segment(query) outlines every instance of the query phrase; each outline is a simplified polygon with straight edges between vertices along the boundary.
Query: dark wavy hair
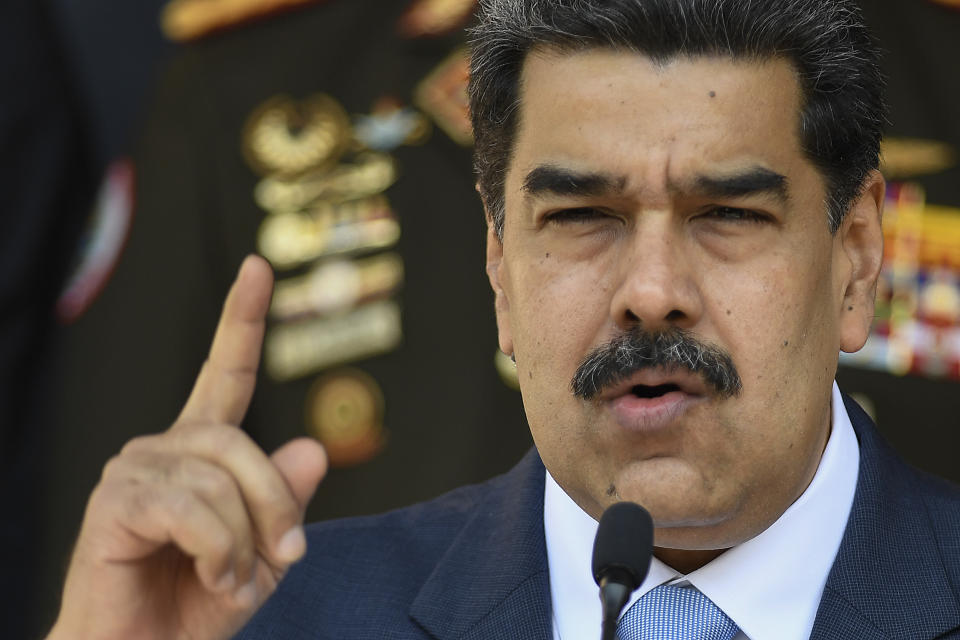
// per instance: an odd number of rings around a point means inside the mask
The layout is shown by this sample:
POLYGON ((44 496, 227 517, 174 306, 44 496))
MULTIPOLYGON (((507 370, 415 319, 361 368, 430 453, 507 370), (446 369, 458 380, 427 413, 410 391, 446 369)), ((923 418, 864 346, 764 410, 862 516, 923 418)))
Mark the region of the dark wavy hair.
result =
POLYGON ((870 172, 877 167, 883 127, 886 123, 885 80, 879 68, 879 49, 865 24, 860 10, 852 0, 481 0, 477 26, 473 28, 469 101, 475 141, 474 163, 481 195, 498 236, 503 239, 505 178, 519 118, 519 81, 525 57, 535 46, 572 51, 603 47, 636 51, 662 63, 681 55, 728 56, 737 59, 763 59, 782 56, 793 64, 803 89, 799 135, 805 153, 823 176, 827 189, 826 214, 831 232, 835 232, 870 172))

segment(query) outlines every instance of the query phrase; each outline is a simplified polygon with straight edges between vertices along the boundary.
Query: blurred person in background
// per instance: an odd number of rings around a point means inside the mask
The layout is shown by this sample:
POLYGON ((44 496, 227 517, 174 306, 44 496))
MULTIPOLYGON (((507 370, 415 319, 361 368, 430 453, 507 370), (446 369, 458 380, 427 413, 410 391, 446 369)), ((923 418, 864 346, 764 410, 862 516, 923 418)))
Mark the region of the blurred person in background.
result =
POLYGON ((0 583, 0 619, 5 620, 4 637, 36 637, 42 631, 36 603, 57 597, 39 587, 44 583, 39 568, 48 562, 63 566, 63 549, 52 550, 41 543, 48 527, 65 532, 76 527, 61 520, 44 524, 43 513, 51 475, 49 462, 53 435, 49 410, 55 403, 53 361, 57 350, 55 307, 70 275, 103 170, 109 159, 123 153, 140 94, 150 84, 150 70, 165 48, 155 21, 160 0, 132 3, 109 0, 88 0, 80 4, 63 0, 10 0, 0 5, 0 47, 4 53, 0 67, 0 186, 5 197, 0 224, 0 514, 0 539, 7 553, 0 583))
POLYGON ((115 205, 98 226, 101 242, 94 241, 61 300, 60 310, 71 323, 63 332, 54 436, 47 457, 52 490, 44 504, 46 559, 42 574, 47 595, 55 590, 87 496, 99 477, 98 464, 134 435, 161 428, 174 417, 205 356, 222 295, 244 255, 257 250, 270 260, 278 276, 260 383, 243 428, 267 451, 303 433, 324 443, 333 469, 311 506, 310 519, 370 513, 406 504, 505 470, 530 446, 512 364, 498 349, 483 261, 484 224, 470 169, 471 136, 466 109, 466 56, 464 27, 472 20, 474 1, 380 0, 308 2, 185 0, 166 4, 161 19, 168 36, 181 42, 151 94, 130 167, 114 167, 115 205))
POLYGON ((70 256, 87 209, 95 177, 76 89, 49 5, 35 0, 10 0, 0 5, 0 39, 4 53, 0 67, 0 191, 4 196, 3 214, 0 218, 0 515, 0 542, 6 554, 0 585, 0 616, 5 622, 4 634, 19 638, 37 630, 29 625, 41 552, 36 545, 40 524, 38 505, 41 495, 43 461, 51 435, 43 419, 43 409, 49 405, 50 391, 48 360, 54 321, 52 309, 69 265, 70 256))

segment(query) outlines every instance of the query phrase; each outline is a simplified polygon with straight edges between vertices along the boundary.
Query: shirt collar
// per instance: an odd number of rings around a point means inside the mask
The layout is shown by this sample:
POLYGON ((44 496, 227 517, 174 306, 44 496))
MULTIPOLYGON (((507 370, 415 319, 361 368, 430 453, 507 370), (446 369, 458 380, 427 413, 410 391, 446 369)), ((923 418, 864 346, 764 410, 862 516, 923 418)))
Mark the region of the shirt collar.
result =
MULTIPOLYGON (((690 582, 722 609, 751 640, 809 638, 825 582, 841 541, 855 493, 859 463, 859 446, 836 383, 832 393, 832 429, 816 474, 804 493, 766 530, 754 538, 734 547, 703 567, 683 577, 654 557, 647 579, 633 595, 625 610, 656 585, 672 581, 690 582)), ((565 639, 596 637, 600 628, 600 607, 590 565, 597 522, 577 506, 547 472, 544 502, 544 521, 556 635, 565 639)))

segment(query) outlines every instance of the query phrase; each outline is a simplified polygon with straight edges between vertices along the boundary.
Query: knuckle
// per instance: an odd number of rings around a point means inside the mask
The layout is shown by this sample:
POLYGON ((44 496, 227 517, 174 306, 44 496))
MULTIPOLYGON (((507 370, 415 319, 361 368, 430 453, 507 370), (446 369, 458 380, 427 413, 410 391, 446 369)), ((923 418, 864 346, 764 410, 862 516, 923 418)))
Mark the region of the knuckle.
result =
POLYGON ((126 459, 121 453, 110 458, 103 467, 101 474, 101 483, 108 482, 123 475, 127 465, 126 459))
POLYGON ((218 503, 233 499, 238 490, 234 479, 228 472, 214 465, 208 465, 199 477, 199 482, 205 495, 211 500, 218 503))
POLYGON ((241 445, 243 432, 231 425, 209 422, 196 424, 188 431, 181 432, 180 437, 186 446, 197 446, 205 450, 228 456, 241 445))
POLYGON ((159 436, 154 433, 149 435, 143 435, 135 437, 125 443, 120 452, 120 456, 135 454, 154 450, 158 443, 159 436))
POLYGON ((205 434, 209 444, 214 450, 221 451, 228 455, 235 450, 240 444, 240 437, 241 431, 231 426, 217 423, 209 425, 205 434))
POLYGON ((124 511, 128 519, 139 519, 154 509, 157 502, 157 496, 155 490, 148 486, 138 486, 126 492, 123 502, 124 511))
POLYGON ((207 545, 211 554, 219 558, 226 558, 234 556, 236 552, 236 541, 235 537, 229 529, 224 526, 210 528, 206 533, 207 539, 207 545))
POLYGON ((185 521, 195 514, 198 508, 198 501, 195 495, 189 489, 181 488, 170 489, 164 493, 163 506, 168 515, 175 520, 181 520, 185 521))
POLYGON ((98 512, 105 510, 110 511, 115 505, 122 504, 123 497, 119 495, 115 484, 108 481, 102 481, 93 490, 88 501, 85 513, 98 512))

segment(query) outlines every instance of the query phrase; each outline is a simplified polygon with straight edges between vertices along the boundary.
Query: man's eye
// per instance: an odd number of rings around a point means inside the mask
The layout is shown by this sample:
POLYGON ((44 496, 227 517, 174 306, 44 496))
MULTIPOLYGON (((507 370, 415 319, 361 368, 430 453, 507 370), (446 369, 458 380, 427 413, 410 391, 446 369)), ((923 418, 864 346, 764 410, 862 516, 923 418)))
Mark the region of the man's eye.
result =
POLYGON ((768 216, 749 210, 731 207, 718 207, 708 211, 707 216, 725 221, 738 222, 752 222, 756 223, 768 221, 768 216))
POLYGON ((559 224, 578 223, 588 222, 597 220, 608 216, 603 212, 595 208, 584 207, 561 210, 548 215, 547 221, 559 224))

